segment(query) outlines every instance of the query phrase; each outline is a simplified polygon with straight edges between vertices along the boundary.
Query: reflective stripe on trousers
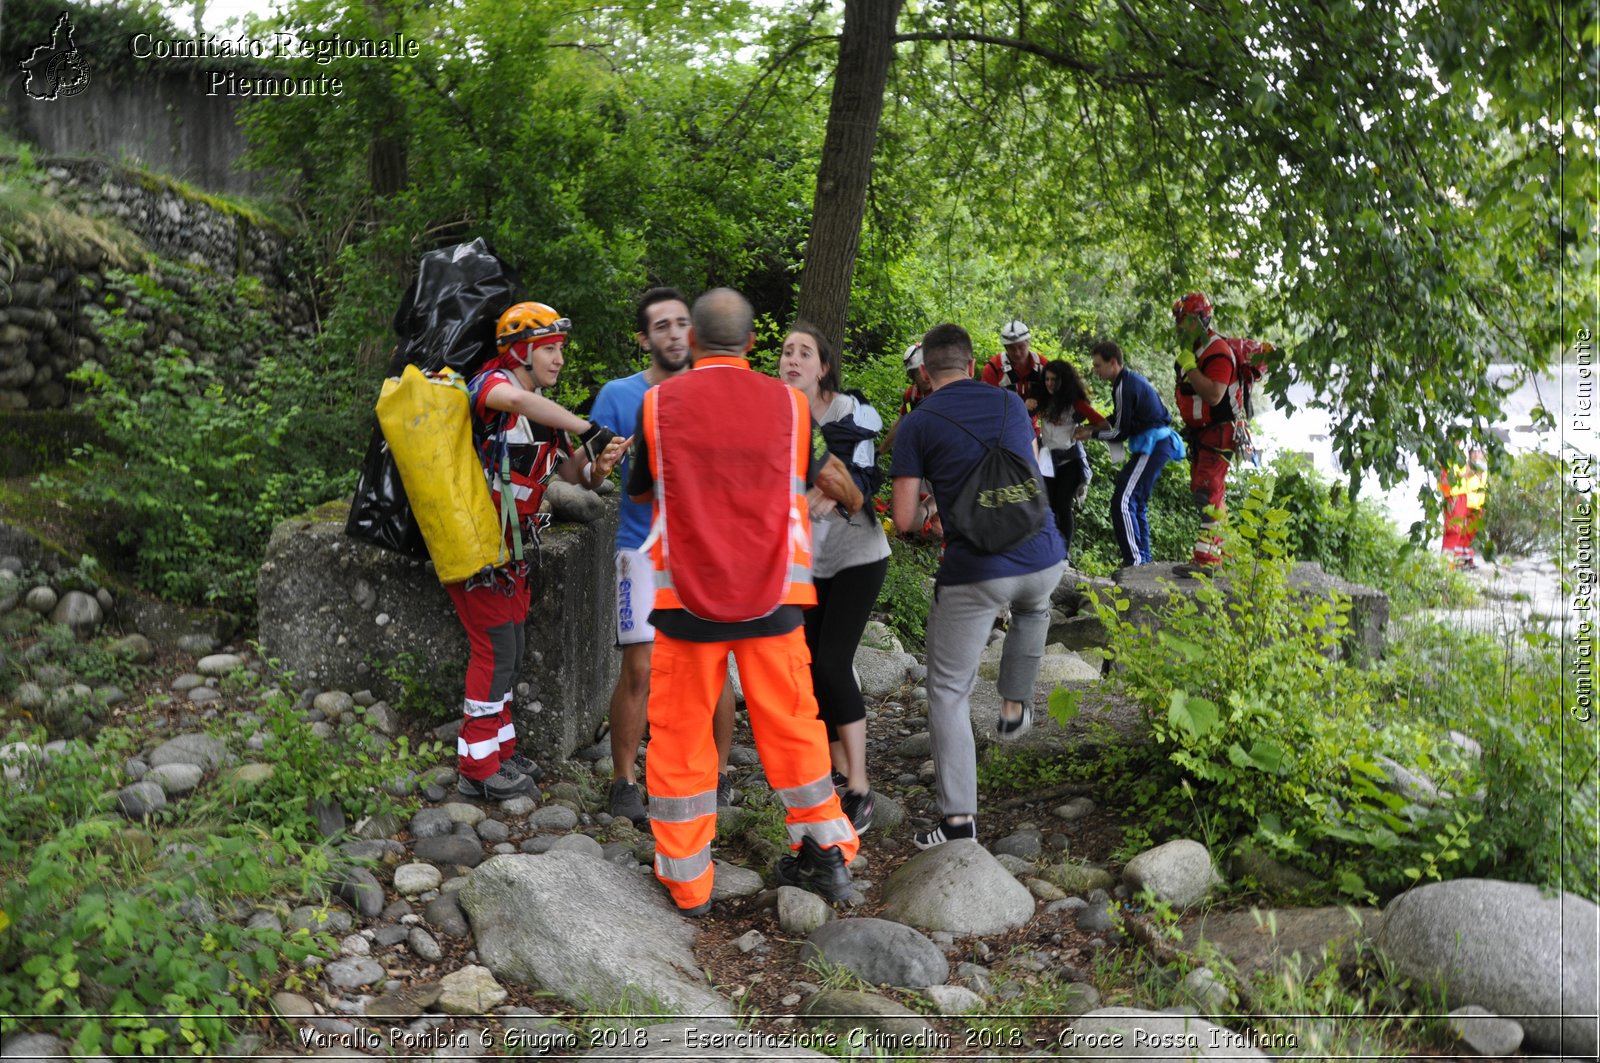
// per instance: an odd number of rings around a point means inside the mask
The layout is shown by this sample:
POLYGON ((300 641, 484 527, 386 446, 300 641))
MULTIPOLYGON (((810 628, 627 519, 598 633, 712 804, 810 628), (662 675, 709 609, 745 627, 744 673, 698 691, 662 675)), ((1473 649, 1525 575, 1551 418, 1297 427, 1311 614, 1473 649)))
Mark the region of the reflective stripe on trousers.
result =
POLYGON ((783 635, 713 643, 688 642, 658 633, 652 656, 648 710, 650 739, 646 757, 646 780, 657 852, 656 873, 680 908, 692 908, 710 899, 714 874, 709 852, 716 825, 717 752, 712 732, 713 709, 726 677, 728 653, 732 652, 738 663, 753 735, 769 782, 786 806, 788 832, 794 848, 809 833, 822 845, 839 847, 847 862, 855 857, 860 844, 833 791, 825 728, 818 716, 810 681, 809 654, 800 628, 783 635))

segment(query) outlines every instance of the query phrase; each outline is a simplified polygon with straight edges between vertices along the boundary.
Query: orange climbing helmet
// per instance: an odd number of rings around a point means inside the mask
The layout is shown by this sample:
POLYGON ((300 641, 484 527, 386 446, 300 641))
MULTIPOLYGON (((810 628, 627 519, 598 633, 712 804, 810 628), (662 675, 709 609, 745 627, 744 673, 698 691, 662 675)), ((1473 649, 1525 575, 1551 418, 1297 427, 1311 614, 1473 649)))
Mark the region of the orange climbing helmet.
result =
POLYGON ((514 304, 500 316, 496 329, 497 347, 501 354, 514 353, 519 361, 525 361, 526 353, 534 348, 564 339, 570 330, 572 322, 544 303, 528 301, 514 304), (512 352, 513 345, 520 345, 512 352))

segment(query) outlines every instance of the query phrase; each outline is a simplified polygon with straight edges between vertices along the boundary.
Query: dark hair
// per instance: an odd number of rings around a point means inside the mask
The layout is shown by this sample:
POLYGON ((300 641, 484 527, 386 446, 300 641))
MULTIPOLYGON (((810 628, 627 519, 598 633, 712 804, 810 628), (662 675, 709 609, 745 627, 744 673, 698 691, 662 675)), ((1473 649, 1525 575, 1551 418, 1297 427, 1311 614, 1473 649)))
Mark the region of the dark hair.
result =
POLYGON ((715 288, 701 295, 691 307, 691 321, 697 347, 705 353, 738 354, 747 350, 752 336, 754 314, 749 302, 737 292, 728 288, 715 288))
POLYGON ((678 289, 670 287, 655 287, 648 290, 640 296, 636 306, 636 325, 638 334, 648 334, 649 328, 648 313, 653 306, 664 301, 678 301, 689 307, 689 301, 678 289))
POLYGON ((1053 423, 1059 423, 1063 417, 1070 415, 1073 404, 1079 401, 1087 401, 1088 395, 1081 378, 1072 364, 1064 359, 1057 359, 1048 363, 1044 370, 1045 375, 1056 374, 1060 384, 1054 393, 1050 393, 1046 382, 1046 394, 1040 413, 1042 418, 1053 423))
POLYGON ((926 333, 922 341, 924 366, 930 374, 964 370, 972 358, 973 350, 970 336, 964 328, 951 322, 935 326, 926 333))
POLYGON ((816 344, 818 356, 825 367, 819 382, 820 391, 824 394, 831 395, 836 394, 842 390, 839 360, 831 345, 819 328, 802 319, 797 319, 784 335, 786 339, 788 335, 799 333, 810 337, 816 344))
POLYGON ((1107 361, 1114 360, 1119 363, 1125 363, 1125 359, 1122 351, 1118 344, 1109 340, 1103 340, 1093 345, 1090 350, 1091 357, 1097 357, 1107 361))

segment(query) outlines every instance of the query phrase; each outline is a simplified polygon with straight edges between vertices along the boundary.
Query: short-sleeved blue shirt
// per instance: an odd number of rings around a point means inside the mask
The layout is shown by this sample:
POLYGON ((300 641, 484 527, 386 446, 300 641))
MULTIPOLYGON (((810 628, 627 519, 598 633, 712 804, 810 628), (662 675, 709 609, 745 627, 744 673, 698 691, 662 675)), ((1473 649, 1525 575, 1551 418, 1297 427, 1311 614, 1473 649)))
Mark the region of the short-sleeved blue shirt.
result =
MULTIPOLYGON (((588 417, 591 422, 605 426, 623 437, 635 435, 643 398, 650 385, 642 371, 633 375, 606 383, 601 389, 588 417)), ((616 550, 637 550, 648 536, 651 520, 651 506, 631 501, 624 490, 620 503, 616 550)), ((628 483, 632 451, 620 463, 620 481, 624 486, 628 483)))
MULTIPOLYGON (((919 477, 932 481, 934 497, 941 511, 986 452, 986 444, 998 438, 1004 417, 1005 438, 1003 446, 1034 461, 1032 420, 1018 396, 973 380, 962 380, 937 388, 900 422, 890 473, 891 477, 919 477), (970 430, 971 435, 943 419, 948 418, 970 430)), ((1065 559, 1065 548, 1053 520, 1046 520, 1040 532, 1012 550, 996 555, 981 554, 960 538, 948 539, 937 578, 939 584, 957 585, 1039 572, 1065 559)))

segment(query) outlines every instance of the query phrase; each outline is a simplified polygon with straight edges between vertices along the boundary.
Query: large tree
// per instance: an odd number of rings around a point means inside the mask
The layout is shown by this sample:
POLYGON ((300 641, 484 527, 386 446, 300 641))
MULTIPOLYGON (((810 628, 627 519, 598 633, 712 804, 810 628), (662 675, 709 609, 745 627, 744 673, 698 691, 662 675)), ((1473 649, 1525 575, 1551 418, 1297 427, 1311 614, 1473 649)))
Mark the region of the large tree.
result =
MULTIPOLYGON (((881 89, 910 102, 892 137, 921 137, 918 164, 942 172, 946 188, 1002 238, 1087 240, 1129 256, 1128 285, 1146 300, 1145 335, 1157 338, 1166 303, 1180 290, 1197 285, 1228 297, 1226 328, 1263 330, 1295 342, 1273 381, 1305 380, 1335 414, 1336 445, 1344 465, 1390 483, 1402 473, 1397 451, 1441 455, 1466 433, 1484 435, 1499 412, 1499 396, 1484 383, 1490 362, 1540 368, 1559 350, 1561 313, 1593 316, 1593 293, 1562 276, 1593 262, 1595 205, 1592 131, 1593 15, 1575 3, 1500 5, 1454 0, 1414 8, 1349 0, 1173 3, 1169 0, 959 0, 900 8, 894 0, 846 0, 799 305, 837 340, 845 333, 852 271, 873 157, 866 144, 883 144, 881 89)), ((776 54, 786 60, 828 36, 803 23, 776 54)))

